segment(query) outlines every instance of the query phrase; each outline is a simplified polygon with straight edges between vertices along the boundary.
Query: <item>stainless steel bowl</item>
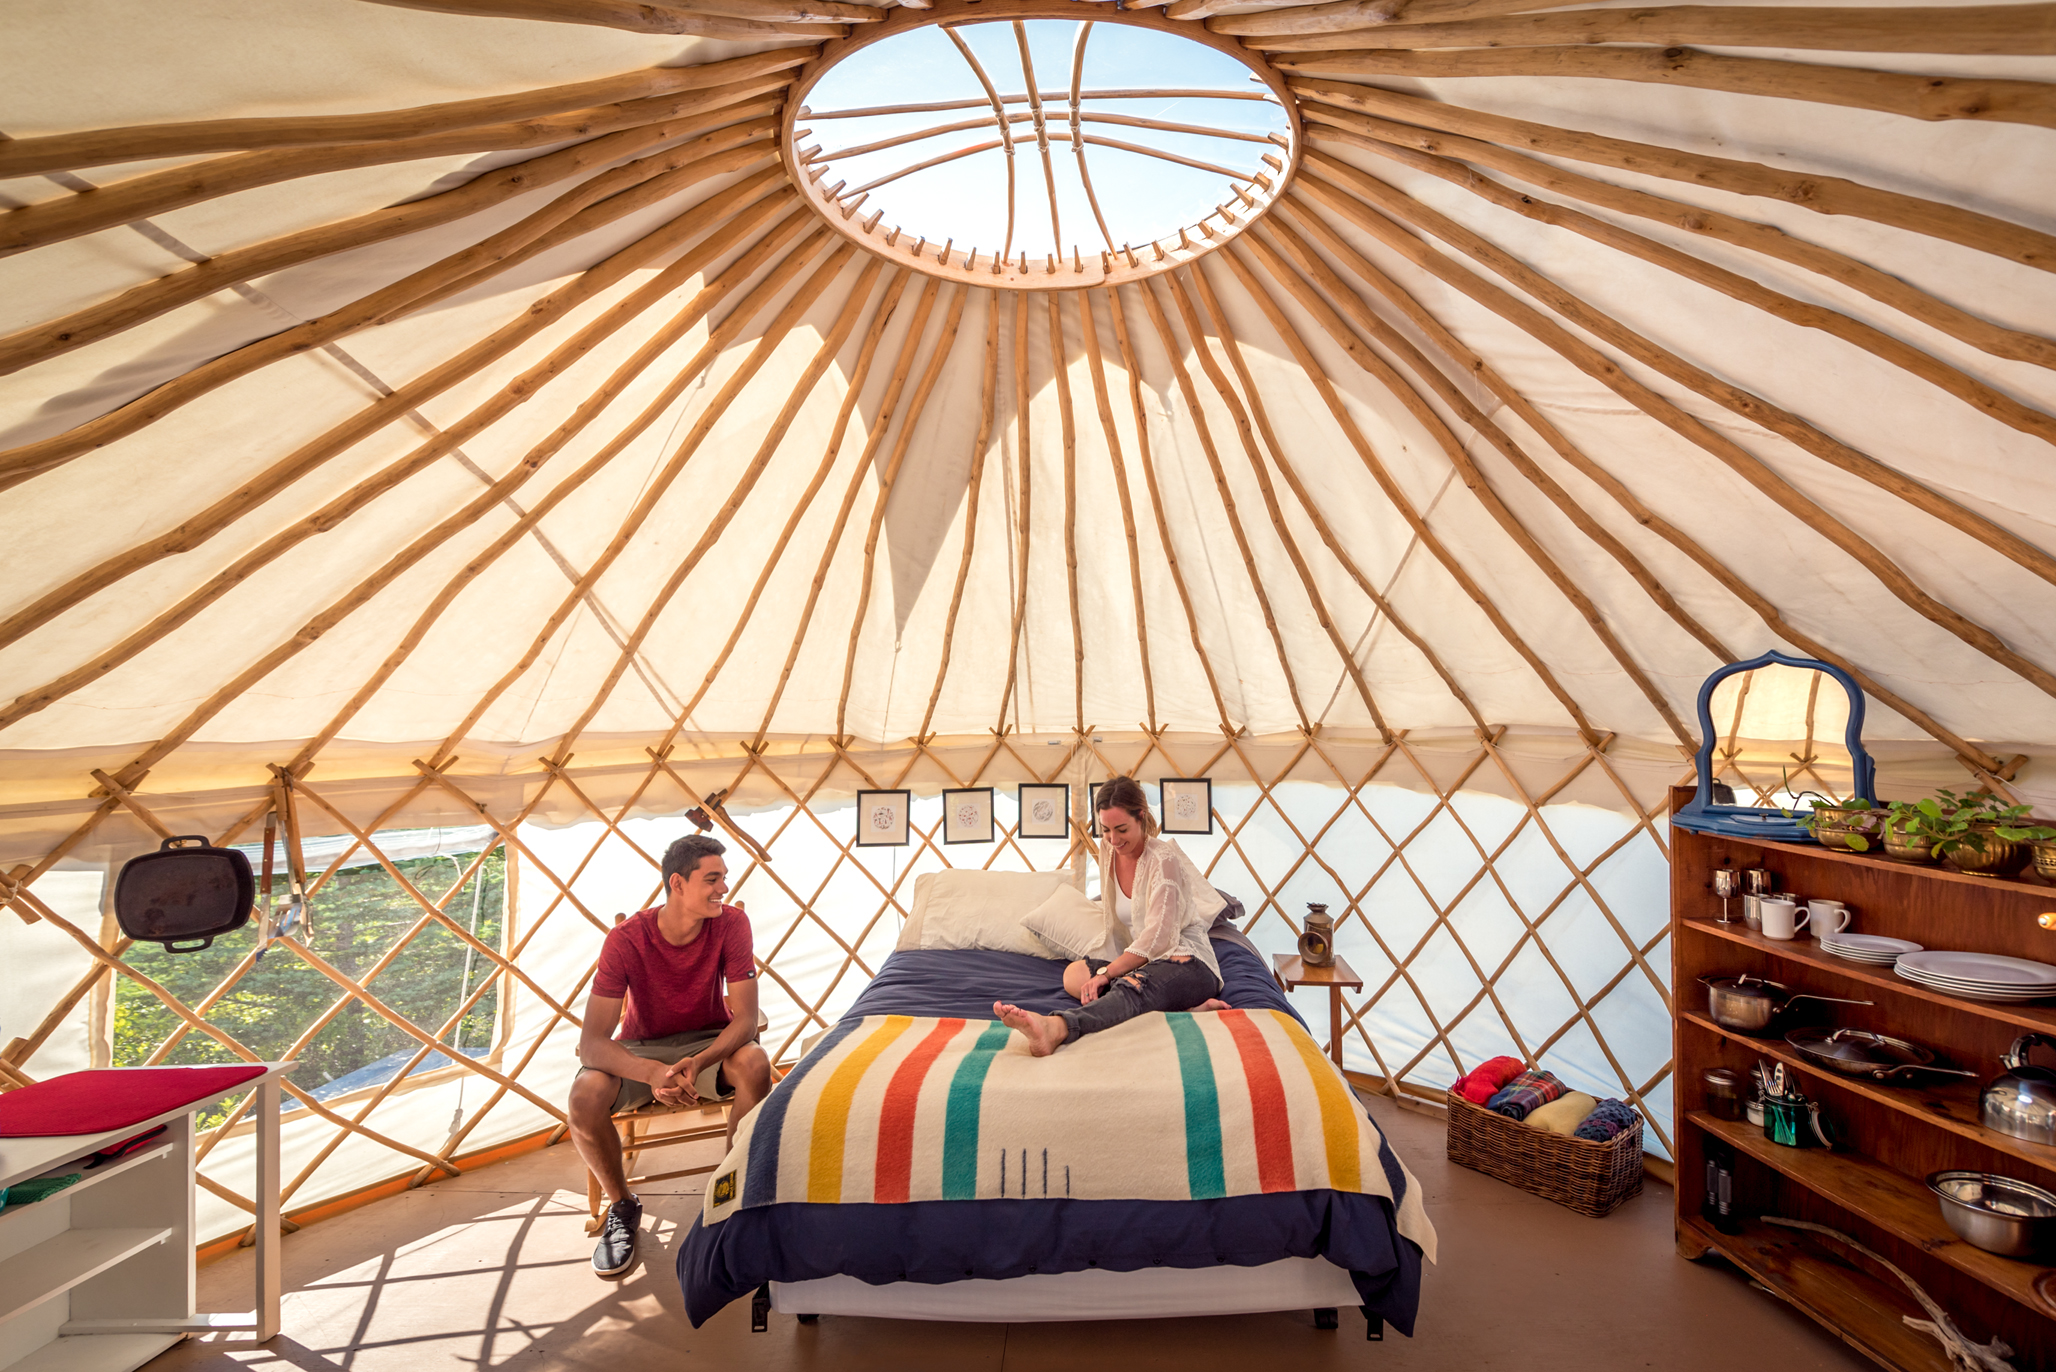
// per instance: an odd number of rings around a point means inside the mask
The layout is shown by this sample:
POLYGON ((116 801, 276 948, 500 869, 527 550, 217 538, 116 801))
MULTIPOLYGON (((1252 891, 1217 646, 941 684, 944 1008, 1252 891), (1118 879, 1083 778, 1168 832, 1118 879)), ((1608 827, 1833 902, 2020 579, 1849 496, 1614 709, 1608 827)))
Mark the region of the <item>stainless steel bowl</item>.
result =
POLYGON ((2045 1249, 2052 1233, 2056 1233, 2056 1193, 2028 1183, 1993 1174, 1955 1170, 1932 1173, 1926 1181, 1938 1197, 1943 1217, 1954 1233, 1975 1247, 2004 1256, 2025 1258, 2045 1249))

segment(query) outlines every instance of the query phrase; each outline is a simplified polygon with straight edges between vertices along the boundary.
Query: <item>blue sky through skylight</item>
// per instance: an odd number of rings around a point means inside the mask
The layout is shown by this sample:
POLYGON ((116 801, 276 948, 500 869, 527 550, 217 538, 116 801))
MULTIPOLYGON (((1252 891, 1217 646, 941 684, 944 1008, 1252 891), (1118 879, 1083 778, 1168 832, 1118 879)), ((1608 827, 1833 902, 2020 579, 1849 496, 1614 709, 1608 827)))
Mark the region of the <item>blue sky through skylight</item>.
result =
MULTIPOLYGON (((998 139, 990 105, 977 78, 942 28, 929 25, 864 48, 827 73, 808 95, 802 146, 819 145, 830 164, 821 184, 846 183, 843 194, 922 161, 998 139), (964 109, 823 120, 824 111, 976 99, 964 109), (970 126, 857 156, 833 157, 837 151, 958 123, 970 126)), ((882 209, 881 232, 897 224, 936 245, 953 238, 959 254, 975 245, 988 261, 1007 237, 1007 158, 996 147, 896 179, 874 190, 858 211, 860 219, 882 209)), ((1095 192, 1115 244, 1143 244, 1195 224, 1233 196, 1229 178, 1122 149, 1088 144, 1086 156, 1095 192)), ((1198 42, 1125 23, 1092 24, 1084 57, 1083 89, 1264 91, 1245 65, 1198 42)), ((1070 142, 1052 140, 1050 150, 1062 242, 1052 240, 1050 195, 1030 120, 1014 122, 1016 194, 1012 255, 1069 254, 1074 245, 1090 258, 1107 247, 1087 198, 1070 142)), ((1260 136, 1286 131, 1285 113, 1271 100, 1164 97, 1084 100, 1087 113, 1132 116, 1260 136)), ((1276 144, 1087 121, 1086 134, 1142 145, 1248 174, 1263 169, 1262 154, 1281 154, 1276 144)), ((1025 21, 1036 84, 1043 93, 1066 92, 1044 107, 1051 132, 1069 135, 1068 93, 1077 22, 1025 21)), ((989 22, 956 27, 1002 97, 1026 94, 1027 85, 1013 23, 989 22)), ((1010 115, 1030 112, 1023 101, 1006 105, 1010 115)))

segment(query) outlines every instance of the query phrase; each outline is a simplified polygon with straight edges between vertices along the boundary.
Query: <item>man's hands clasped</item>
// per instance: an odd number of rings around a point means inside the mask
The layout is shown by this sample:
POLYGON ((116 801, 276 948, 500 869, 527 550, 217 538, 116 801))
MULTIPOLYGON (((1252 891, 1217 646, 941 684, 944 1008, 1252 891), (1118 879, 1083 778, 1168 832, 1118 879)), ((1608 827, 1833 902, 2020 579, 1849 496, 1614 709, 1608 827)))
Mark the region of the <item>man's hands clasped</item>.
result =
POLYGON ((696 1056, 689 1056, 674 1064, 651 1063, 652 1074, 648 1079, 655 1100, 668 1105, 695 1104, 700 1100, 695 1084, 700 1068, 696 1056))

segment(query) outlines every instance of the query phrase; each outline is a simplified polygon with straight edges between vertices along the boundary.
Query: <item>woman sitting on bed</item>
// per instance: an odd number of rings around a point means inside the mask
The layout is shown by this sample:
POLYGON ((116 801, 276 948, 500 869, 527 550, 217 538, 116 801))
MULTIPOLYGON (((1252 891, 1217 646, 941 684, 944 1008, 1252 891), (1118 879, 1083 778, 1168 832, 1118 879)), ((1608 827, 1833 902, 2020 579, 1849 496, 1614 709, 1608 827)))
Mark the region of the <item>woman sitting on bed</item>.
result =
POLYGON ((1104 913, 1125 949, 1112 961, 1076 960, 1065 971, 1065 989, 1081 1001, 1079 1008, 1045 1016, 996 1001, 995 1016, 1026 1037, 1034 1056, 1045 1056, 1081 1035, 1101 1030, 1151 1011, 1216 1010, 1230 1008, 1216 998, 1223 984, 1207 931, 1226 902, 1177 844, 1160 836, 1140 783, 1122 776, 1098 788, 1099 826, 1106 841, 1100 854, 1101 900, 1104 913))

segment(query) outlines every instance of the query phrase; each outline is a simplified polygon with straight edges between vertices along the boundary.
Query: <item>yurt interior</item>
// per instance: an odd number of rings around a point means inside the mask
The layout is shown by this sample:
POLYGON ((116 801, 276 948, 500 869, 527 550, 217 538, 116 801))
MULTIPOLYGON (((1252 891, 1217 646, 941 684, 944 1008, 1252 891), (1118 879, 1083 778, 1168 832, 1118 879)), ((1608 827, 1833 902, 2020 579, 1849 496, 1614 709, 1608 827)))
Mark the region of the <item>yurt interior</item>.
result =
POLYGON ((2030 1372, 2056 1356, 2056 3, 1847 0, 0 0, 0 1372, 790 1369, 969 1372, 1071 1367, 2030 1372))

